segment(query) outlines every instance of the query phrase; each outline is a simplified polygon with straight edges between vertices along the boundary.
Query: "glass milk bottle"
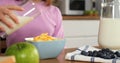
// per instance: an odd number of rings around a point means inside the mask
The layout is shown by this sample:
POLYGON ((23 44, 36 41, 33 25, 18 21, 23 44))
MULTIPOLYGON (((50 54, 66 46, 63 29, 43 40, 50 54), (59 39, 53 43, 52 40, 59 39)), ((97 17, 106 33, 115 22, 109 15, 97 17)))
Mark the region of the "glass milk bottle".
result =
POLYGON ((102 0, 101 7, 101 15, 99 29, 98 37, 98 41, 99 45, 103 48, 118 49, 120 49, 120 0, 102 0))

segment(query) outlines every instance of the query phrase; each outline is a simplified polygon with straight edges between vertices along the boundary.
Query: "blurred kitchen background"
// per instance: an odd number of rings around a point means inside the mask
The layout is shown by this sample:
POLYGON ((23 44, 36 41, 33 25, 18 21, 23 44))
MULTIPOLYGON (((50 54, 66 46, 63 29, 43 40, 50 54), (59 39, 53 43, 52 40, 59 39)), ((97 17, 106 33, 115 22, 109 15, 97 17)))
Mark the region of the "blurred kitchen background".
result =
POLYGON ((63 15, 84 15, 84 12, 89 11, 91 12, 89 13, 93 13, 90 11, 95 11, 99 13, 97 14, 100 14, 100 10, 101 0, 53 0, 53 4, 57 6, 59 8, 60 8, 61 11, 63 15))
POLYGON ((69 48, 80 47, 84 45, 85 45, 97 46, 98 44, 98 40, 97 42, 98 36, 98 32, 99 24, 100 14, 101 4, 101 0, 55 0, 54 2, 54 6, 55 5, 59 8, 60 8, 61 11, 63 16, 63 25, 65 32, 65 37, 67 41, 66 46, 66 48, 69 48))

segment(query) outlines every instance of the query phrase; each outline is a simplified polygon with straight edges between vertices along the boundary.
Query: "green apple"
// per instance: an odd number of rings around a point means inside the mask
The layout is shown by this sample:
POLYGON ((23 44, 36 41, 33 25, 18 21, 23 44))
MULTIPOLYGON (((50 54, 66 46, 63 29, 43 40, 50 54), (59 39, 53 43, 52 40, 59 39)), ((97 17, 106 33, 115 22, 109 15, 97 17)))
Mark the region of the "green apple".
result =
POLYGON ((16 63, 39 63, 39 54, 35 46, 29 43, 25 42, 21 42, 17 43, 13 45, 12 45, 9 47, 7 49, 5 53, 5 55, 10 56, 10 55, 14 55, 16 59, 16 63))

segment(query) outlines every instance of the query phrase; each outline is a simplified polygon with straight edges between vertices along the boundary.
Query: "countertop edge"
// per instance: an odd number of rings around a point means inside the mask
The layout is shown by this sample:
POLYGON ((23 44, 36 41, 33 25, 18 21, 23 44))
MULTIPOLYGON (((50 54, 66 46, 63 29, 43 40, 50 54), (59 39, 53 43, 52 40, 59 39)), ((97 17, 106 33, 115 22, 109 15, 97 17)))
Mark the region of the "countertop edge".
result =
POLYGON ((100 16, 80 16, 74 15, 66 16, 68 15, 63 15, 63 20, 99 20, 100 18, 100 16))

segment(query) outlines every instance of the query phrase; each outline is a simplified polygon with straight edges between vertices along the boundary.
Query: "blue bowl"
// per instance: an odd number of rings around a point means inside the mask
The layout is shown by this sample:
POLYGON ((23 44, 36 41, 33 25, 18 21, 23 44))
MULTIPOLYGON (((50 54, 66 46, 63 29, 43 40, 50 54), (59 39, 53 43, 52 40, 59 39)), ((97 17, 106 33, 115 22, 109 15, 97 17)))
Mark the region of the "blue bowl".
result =
POLYGON ((64 48, 65 44, 65 39, 61 39, 63 40, 57 40, 44 42, 40 41, 41 42, 37 42, 27 41, 30 43, 34 45, 37 49, 38 50, 40 59, 45 59, 52 58, 56 58, 61 52, 64 48))

